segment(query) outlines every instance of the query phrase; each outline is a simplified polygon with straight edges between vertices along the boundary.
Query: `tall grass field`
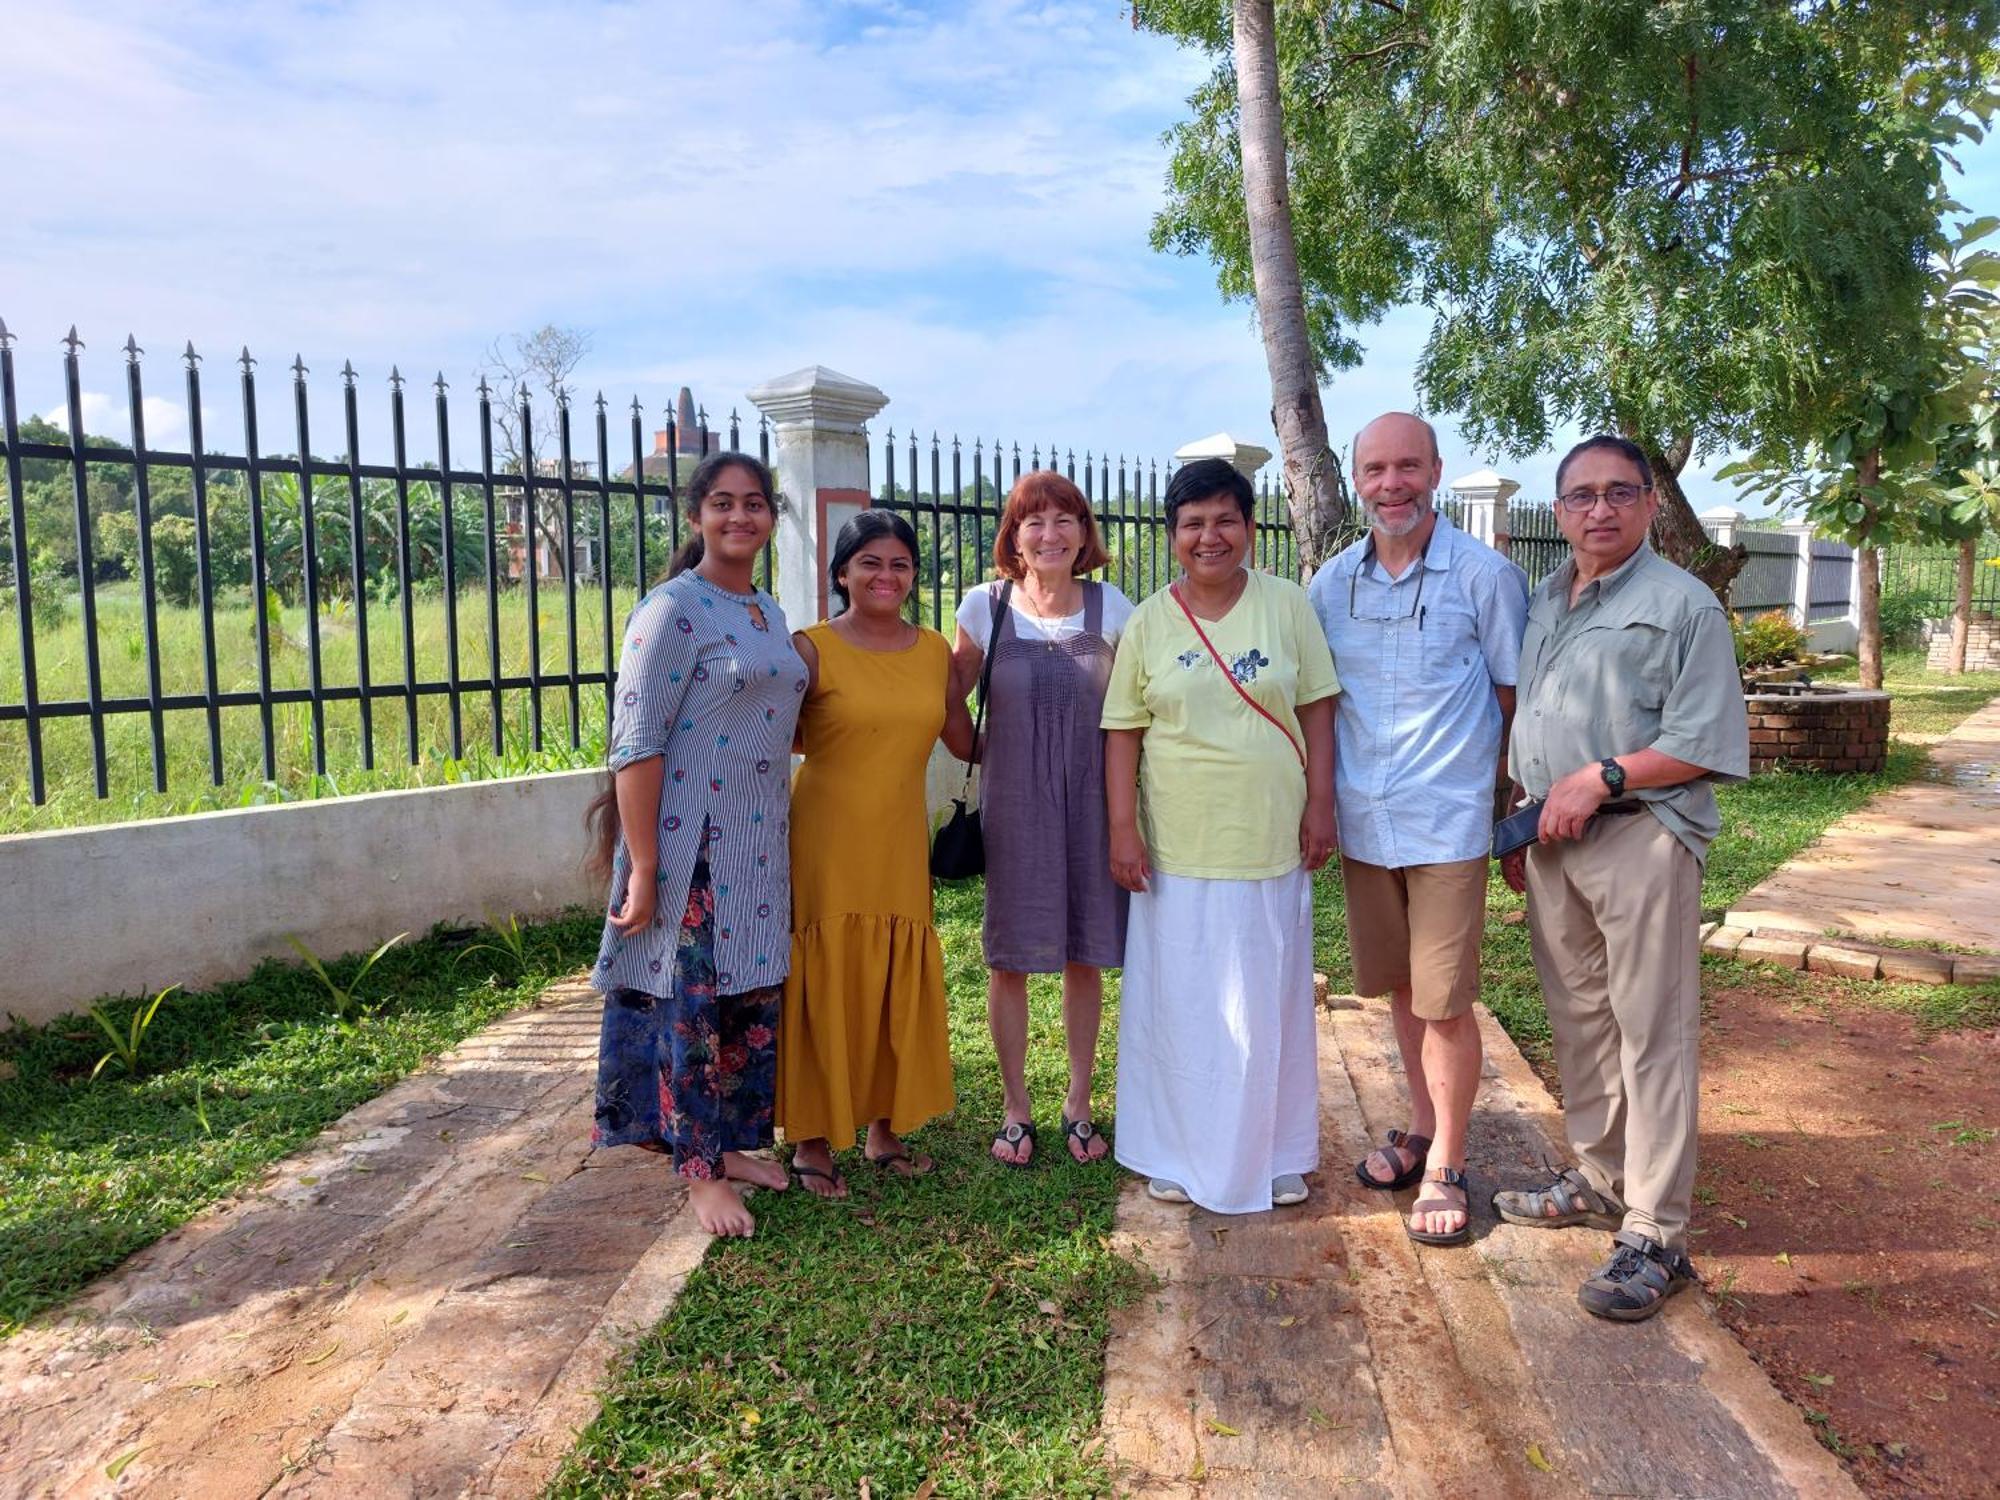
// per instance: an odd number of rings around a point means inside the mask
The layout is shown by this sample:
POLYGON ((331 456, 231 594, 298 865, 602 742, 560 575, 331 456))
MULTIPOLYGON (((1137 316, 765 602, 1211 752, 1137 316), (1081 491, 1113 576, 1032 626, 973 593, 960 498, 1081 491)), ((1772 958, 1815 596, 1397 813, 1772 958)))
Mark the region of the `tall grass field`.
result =
MULTIPOLYGON (((543 689, 541 746, 534 743, 530 689, 503 690, 500 708, 502 748, 494 752, 492 699, 486 691, 467 691, 460 698, 460 753, 454 757, 448 694, 415 697, 415 763, 411 758, 411 713, 403 696, 373 700, 373 769, 365 769, 359 704, 351 700, 325 706, 325 776, 316 774, 312 713, 308 703, 279 704, 273 708, 275 775, 266 776, 258 708, 221 709, 221 777, 214 777, 205 709, 172 710, 163 715, 167 791, 155 791, 150 715, 121 712, 104 720, 109 797, 97 797, 87 716, 41 720, 47 802, 32 801, 27 730, 19 719, 0 723, 0 834, 79 826, 364 791, 400 789, 603 763, 608 698, 602 684, 579 688, 573 710, 568 688, 543 689)), ((98 589, 96 634, 104 697, 145 697, 148 677, 143 608, 136 585, 116 584, 98 589)), ((44 621, 34 632, 40 702, 87 697, 86 636, 73 599, 57 623, 44 621)), ((216 688, 223 693, 258 689, 255 612, 241 591, 215 605, 216 688)), ((204 692, 202 617, 198 609, 161 606, 156 615, 163 695, 204 692)), ((353 606, 345 601, 319 613, 322 682, 351 685, 358 681, 361 629, 353 606)), ((306 613, 294 604, 280 609, 270 630, 272 687, 304 689, 311 682, 306 613)), ((445 600, 436 596, 412 601, 411 632, 417 682, 445 682, 448 660, 445 600)), ((368 661, 373 684, 404 683, 404 635, 401 607, 393 601, 367 606, 368 661)), ((457 599, 460 681, 485 679, 490 661, 485 594, 473 588, 457 599)), ((498 654, 502 676, 527 676, 530 662, 526 593, 516 588, 500 596, 498 654)), ((545 587, 538 601, 539 658, 543 673, 567 673, 570 636, 566 598, 559 587, 545 587)), ((602 595, 597 585, 577 585, 577 669, 586 673, 606 670, 602 595)), ((24 702, 22 660, 10 605, 0 640, 0 704, 24 702)), ((613 589, 611 660, 633 595, 628 583, 613 589)))

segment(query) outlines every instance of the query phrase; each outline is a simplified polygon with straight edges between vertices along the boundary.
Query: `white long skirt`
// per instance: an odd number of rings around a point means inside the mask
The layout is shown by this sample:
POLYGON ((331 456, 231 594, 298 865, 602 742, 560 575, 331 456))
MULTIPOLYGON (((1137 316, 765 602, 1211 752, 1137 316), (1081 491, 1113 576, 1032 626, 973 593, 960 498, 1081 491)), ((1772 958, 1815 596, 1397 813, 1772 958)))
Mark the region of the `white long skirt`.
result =
POLYGON ((1217 880, 1152 873, 1149 891, 1131 897, 1120 1005, 1116 1097, 1116 1161, 1137 1173, 1181 1183, 1195 1204, 1219 1213, 1244 1213, 1271 1209, 1273 1177, 1313 1171, 1318 1165, 1317 1059, 1312 986, 1311 877, 1302 869, 1266 880, 1217 880))

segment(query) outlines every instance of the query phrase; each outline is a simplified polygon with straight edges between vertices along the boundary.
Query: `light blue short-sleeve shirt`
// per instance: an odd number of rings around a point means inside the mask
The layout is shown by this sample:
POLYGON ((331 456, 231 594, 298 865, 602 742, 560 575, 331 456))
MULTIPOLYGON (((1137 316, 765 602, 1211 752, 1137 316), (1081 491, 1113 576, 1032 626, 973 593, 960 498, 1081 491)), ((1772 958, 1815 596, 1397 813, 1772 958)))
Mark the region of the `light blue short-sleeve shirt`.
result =
POLYGON ((1502 723, 1494 688, 1516 683, 1528 598, 1527 575, 1497 551, 1460 530, 1440 511, 1425 555, 1394 579, 1382 567, 1370 536, 1349 546, 1318 569, 1307 590, 1331 646, 1344 691, 1336 703, 1336 786, 1340 844, 1346 857, 1395 869, 1481 857, 1490 849, 1502 723))

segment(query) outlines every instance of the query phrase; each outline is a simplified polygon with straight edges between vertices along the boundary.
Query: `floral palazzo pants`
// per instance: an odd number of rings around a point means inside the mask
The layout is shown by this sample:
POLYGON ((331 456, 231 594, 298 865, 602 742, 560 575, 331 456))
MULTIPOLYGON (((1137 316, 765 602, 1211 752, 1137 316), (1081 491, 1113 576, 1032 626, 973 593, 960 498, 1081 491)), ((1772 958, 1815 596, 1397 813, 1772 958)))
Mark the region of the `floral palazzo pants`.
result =
POLYGON ((723 1177, 722 1153, 771 1146, 776 1075, 776 1030, 783 985, 718 996, 714 957, 715 903, 708 866, 703 859, 695 867, 676 947, 671 998, 623 988, 607 996, 603 1011, 593 1146, 633 1145, 671 1155, 678 1175, 699 1180, 723 1177))

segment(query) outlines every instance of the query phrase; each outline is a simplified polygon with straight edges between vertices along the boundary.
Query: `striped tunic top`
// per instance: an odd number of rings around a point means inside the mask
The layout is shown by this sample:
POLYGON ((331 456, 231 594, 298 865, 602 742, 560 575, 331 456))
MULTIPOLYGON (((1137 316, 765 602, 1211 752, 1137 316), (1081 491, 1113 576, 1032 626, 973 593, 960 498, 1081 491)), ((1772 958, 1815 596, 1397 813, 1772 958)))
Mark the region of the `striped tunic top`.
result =
MULTIPOLYGON (((664 997, 671 993, 674 952, 695 864, 705 852, 715 898, 715 958, 719 993, 738 993, 781 983, 788 973, 790 956, 789 807, 790 746, 807 679, 805 664, 792 645, 785 618, 768 593, 732 594, 690 570, 656 587, 637 604, 628 622, 618 671, 609 762, 614 771, 656 755, 665 761, 657 837, 657 908, 652 926, 632 938, 621 937, 607 922, 591 983, 603 993, 627 988, 664 997)), ((630 860, 621 835, 615 854, 611 891, 622 891, 630 860)))

